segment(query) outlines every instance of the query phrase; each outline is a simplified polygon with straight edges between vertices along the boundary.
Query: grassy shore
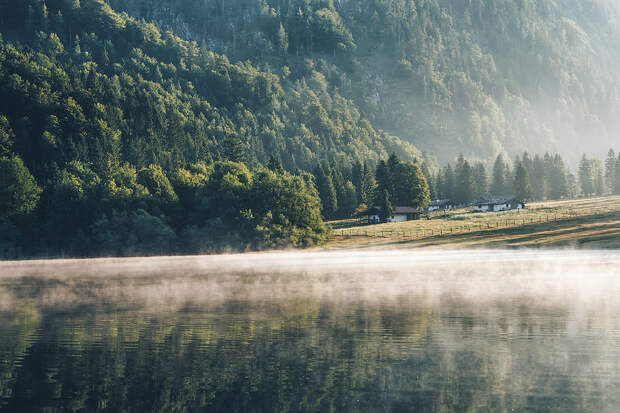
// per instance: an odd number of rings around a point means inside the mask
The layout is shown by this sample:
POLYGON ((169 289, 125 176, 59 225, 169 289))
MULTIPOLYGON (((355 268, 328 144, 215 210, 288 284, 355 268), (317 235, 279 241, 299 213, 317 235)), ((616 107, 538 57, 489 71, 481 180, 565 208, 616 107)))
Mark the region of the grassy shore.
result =
POLYGON ((426 220, 370 225, 364 225, 356 220, 335 221, 330 223, 334 229, 334 235, 328 243, 326 248, 419 248, 423 247, 446 248, 510 248, 555 247, 620 249, 620 196, 612 196, 575 200, 551 201, 529 204, 525 210, 493 213, 472 213, 473 208, 451 211, 447 217, 437 214, 426 220))

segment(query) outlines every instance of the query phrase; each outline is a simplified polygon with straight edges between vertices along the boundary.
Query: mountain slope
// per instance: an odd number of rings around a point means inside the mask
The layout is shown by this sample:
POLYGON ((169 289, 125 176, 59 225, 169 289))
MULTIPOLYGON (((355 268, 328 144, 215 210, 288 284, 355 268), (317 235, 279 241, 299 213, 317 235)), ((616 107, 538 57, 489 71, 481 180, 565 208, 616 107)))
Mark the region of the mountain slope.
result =
POLYGON ((266 163, 270 157, 280 158, 284 168, 310 170, 322 158, 345 163, 361 160, 376 160, 394 151, 409 159, 422 156, 414 147, 374 128, 352 101, 328 89, 323 75, 311 69, 304 80, 287 80, 285 76, 272 73, 267 65, 259 67, 248 62, 232 63, 225 57, 155 26, 116 12, 102 0, 67 1, 63 0, 28 0, 23 2, 0 2, 3 41, 0 45, 0 115, 5 116, 16 137, 15 149, 39 181, 47 179, 54 170, 73 160, 89 162, 101 170, 110 160, 130 163, 139 168, 155 163, 169 170, 196 162, 206 162, 226 158, 226 145, 231 139, 241 141, 244 159, 251 167, 266 163))
POLYGON ((149 2, 137 0, 109 0, 113 6, 170 28, 227 56, 234 61, 249 59, 258 64, 269 63, 277 72, 285 65, 294 79, 308 79, 307 67, 313 67, 325 76, 331 89, 353 99, 374 124, 446 160, 453 159, 460 150, 467 156, 490 159, 501 151, 511 156, 524 150, 535 152, 560 151, 574 164, 581 151, 603 152, 619 139, 620 84, 616 68, 620 60, 616 45, 620 40, 617 5, 607 0, 371 0, 365 2, 340 0, 250 0, 231 2, 215 0, 156 0, 149 2))

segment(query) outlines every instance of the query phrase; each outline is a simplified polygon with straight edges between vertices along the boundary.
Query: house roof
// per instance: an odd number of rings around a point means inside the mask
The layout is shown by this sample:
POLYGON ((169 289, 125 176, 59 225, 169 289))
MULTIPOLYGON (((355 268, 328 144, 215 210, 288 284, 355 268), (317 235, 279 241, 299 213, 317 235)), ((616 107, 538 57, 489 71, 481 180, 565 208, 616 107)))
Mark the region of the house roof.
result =
POLYGON ((516 203, 522 203, 518 199, 506 197, 498 197, 496 198, 483 199, 476 201, 477 206, 478 205, 495 205, 499 204, 516 203))
POLYGON ((411 207, 399 206, 395 206, 397 207, 393 207, 393 212, 399 214, 419 213, 421 213, 421 211, 415 208, 411 207))
MULTIPOLYGON (((424 212, 420 210, 413 207, 401 206, 396 206, 392 208, 392 210, 394 214, 418 214, 424 212)), ((369 208, 369 212, 377 212, 383 209, 379 206, 373 206, 375 207, 369 208)))
POLYGON ((447 199, 442 199, 444 200, 433 200, 430 204, 430 206, 436 206, 451 205, 452 203, 452 201, 447 199))

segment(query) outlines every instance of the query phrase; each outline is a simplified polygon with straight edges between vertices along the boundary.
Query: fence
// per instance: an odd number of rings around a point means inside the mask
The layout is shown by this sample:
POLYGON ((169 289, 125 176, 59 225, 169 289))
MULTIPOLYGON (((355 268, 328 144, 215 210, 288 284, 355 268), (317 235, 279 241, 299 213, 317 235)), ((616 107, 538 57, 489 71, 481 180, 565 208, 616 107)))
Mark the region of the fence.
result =
MULTIPOLYGON (((451 236, 455 234, 462 234, 494 230, 502 228, 517 228, 522 226, 574 219, 579 217, 600 215, 605 213, 620 212, 620 206, 617 208, 591 208, 586 211, 566 210, 551 212, 541 212, 536 215, 521 217, 517 216, 498 219, 489 220, 481 222, 471 222, 460 225, 445 225, 446 221, 442 221, 442 227, 427 228, 422 227, 403 230, 385 229, 381 230, 379 229, 365 230, 359 227, 337 230, 333 232, 332 239, 338 238, 345 239, 356 237, 375 238, 387 238, 408 239, 412 240, 433 237, 451 236)), ((526 210, 525 214, 534 213, 538 210, 526 210)), ((408 221, 411 223, 416 221, 408 221)))

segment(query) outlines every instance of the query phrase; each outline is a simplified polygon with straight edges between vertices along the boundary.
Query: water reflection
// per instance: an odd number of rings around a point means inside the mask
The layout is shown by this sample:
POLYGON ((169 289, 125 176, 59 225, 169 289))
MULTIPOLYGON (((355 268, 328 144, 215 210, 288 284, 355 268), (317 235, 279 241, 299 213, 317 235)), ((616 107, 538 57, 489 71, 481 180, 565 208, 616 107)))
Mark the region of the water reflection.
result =
POLYGON ((499 411, 548 412, 616 411, 620 401, 620 301, 620 253, 427 253, 385 252, 357 254, 280 254, 256 256, 77 262, 2 263, 0 275, 0 410, 10 412, 114 411, 143 412, 203 411, 239 412, 332 411, 355 412, 495 412, 499 411))

